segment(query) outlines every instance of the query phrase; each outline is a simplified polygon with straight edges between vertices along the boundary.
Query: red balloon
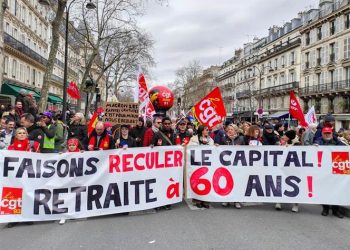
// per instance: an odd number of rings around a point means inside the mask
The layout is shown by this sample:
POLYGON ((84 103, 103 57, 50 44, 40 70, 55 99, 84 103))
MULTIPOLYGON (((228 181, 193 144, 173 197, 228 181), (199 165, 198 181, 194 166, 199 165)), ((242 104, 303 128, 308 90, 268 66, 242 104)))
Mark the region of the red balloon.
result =
POLYGON ((173 105, 174 101, 174 95, 172 91, 168 87, 164 86, 155 86, 149 90, 149 97, 151 102, 156 110, 166 110, 170 109, 173 105))

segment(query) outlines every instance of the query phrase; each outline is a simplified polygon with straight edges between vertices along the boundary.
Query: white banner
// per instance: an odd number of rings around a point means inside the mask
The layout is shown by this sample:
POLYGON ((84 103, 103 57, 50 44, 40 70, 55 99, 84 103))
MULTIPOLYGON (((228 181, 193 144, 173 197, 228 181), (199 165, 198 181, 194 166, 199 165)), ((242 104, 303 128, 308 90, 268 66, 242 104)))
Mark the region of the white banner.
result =
POLYGON ((54 220, 87 217, 149 209, 175 203, 182 202, 183 182, 183 149, 180 145, 175 147, 138 148, 78 153, 52 154, 44 154, 10 151, 0 151, 0 164, 1 168, 0 177, 0 223, 9 222, 54 220))
POLYGON ((319 204, 350 205, 350 196, 348 192, 350 185, 350 174, 349 147, 341 146, 324 147, 308 146, 293 146, 287 147, 277 146, 188 146, 186 154, 186 163, 187 197, 210 202, 265 202, 288 203, 306 203, 319 204))

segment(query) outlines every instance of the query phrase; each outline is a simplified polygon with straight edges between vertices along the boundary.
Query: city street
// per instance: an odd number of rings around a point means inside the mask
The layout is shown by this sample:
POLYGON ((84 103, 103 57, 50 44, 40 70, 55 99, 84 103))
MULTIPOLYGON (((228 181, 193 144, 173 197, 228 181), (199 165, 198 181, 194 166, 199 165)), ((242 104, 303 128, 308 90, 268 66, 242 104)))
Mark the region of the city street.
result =
POLYGON ((240 211, 232 207, 225 208, 218 204, 212 205, 211 209, 205 210, 196 209, 184 203, 176 205, 169 211, 162 210, 156 214, 153 210, 133 213, 129 215, 118 215, 90 218, 86 220, 70 221, 63 225, 53 222, 36 223, 32 226, 22 225, 9 229, 2 225, 0 233, 1 249, 33 249, 37 250, 42 249, 349 249, 350 218, 339 219, 332 216, 324 217, 320 215, 322 207, 314 205, 301 205, 300 213, 296 214, 290 211, 290 205, 286 205, 282 211, 275 211, 273 204, 246 204, 240 211))

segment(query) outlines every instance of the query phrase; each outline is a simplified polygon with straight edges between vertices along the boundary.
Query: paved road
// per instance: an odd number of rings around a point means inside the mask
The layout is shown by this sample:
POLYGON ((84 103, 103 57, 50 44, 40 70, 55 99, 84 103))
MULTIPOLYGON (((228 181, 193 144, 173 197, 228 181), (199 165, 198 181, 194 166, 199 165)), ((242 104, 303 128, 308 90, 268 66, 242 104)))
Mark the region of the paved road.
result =
POLYGON ((240 210, 232 208, 224 208, 215 203, 212 208, 205 210, 191 210, 185 202, 181 204, 175 205, 171 211, 161 211, 156 213, 152 211, 140 212, 126 216, 118 215, 90 218, 86 220, 70 221, 62 226, 55 222, 36 223, 32 226, 21 225, 10 229, 5 228, 1 224, 0 235, 0 249, 24 249, 28 250, 53 249, 130 249, 134 250, 139 249, 333 249, 350 249, 350 218, 340 219, 332 216, 324 217, 320 215, 321 210, 320 206, 308 205, 301 206, 301 211, 297 214, 292 213, 288 208, 281 211, 275 211, 272 205, 259 205, 247 206, 240 210))

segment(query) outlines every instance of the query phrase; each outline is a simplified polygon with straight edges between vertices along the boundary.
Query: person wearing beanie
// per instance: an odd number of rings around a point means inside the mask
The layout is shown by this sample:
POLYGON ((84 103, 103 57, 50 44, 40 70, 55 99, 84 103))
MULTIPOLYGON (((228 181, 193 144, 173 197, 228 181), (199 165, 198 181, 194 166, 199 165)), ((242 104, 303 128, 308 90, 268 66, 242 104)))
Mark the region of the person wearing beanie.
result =
POLYGON ((55 137, 57 128, 54 126, 52 121, 53 117, 52 113, 47 111, 40 114, 40 120, 37 124, 41 129, 44 135, 43 142, 41 146, 40 152, 43 153, 54 153, 55 151, 55 137))
POLYGON ((115 139, 116 143, 115 144, 116 148, 121 148, 125 149, 127 148, 136 147, 136 142, 134 138, 130 136, 129 131, 129 125, 126 124, 122 124, 120 128, 120 133, 118 137, 116 138, 115 139))
POLYGON ((314 137, 314 143, 316 143, 316 141, 321 139, 322 137, 322 130, 324 127, 328 127, 332 128, 333 132, 333 138, 334 140, 338 140, 338 134, 336 133, 335 126, 335 118, 332 114, 328 113, 323 119, 323 122, 318 125, 317 130, 314 137))
POLYGON ((262 140, 262 144, 265 145, 277 145, 278 141, 278 137, 277 136, 273 131, 274 131, 273 126, 269 124, 265 124, 263 132, 262 140))
POLYGON ((139 117, 138 121, 135 127, 130 130, 129 135, 133 138, 134 138, 136 143, 136 147, 142 147, 143 143, 143 141, 144 135, 147 129, 144 125, 144 121, 143 117, 139 117))

